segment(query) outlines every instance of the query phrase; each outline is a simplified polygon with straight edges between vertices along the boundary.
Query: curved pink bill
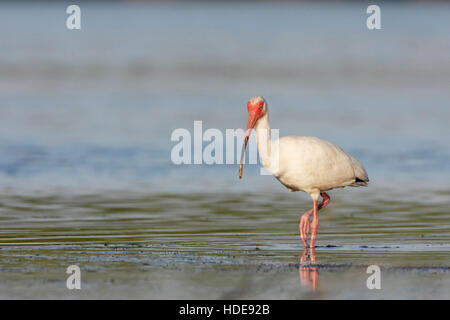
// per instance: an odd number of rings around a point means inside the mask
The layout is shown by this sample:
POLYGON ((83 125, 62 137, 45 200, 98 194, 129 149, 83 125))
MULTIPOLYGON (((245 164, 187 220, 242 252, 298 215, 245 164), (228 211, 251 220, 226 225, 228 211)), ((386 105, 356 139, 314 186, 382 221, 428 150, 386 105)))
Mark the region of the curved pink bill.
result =
POLYGON ((258 118, 256 113, 250 113, 249 116, 246 132, 242 149, 240 161, 239 174, 239 179, 241 179, 242 178, 244 162, 245 158, 245 153, 247 145, 251 131, 255 125, 258 118))

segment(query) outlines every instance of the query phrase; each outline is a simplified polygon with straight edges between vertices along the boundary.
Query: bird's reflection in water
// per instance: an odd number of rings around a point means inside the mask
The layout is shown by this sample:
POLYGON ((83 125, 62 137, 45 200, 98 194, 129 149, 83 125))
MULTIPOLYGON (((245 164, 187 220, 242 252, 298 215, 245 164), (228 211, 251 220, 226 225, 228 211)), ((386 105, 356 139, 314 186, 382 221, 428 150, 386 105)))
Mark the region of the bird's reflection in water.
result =
POLYGON ((315 251, 314 247, 310 249, 310 253, 308 256, 308 250, 309 249, 305 248, 300 259, 299 269, 300 285, 310 287, 315 291, 317 290, 318 286, 318 271, 316 263, 315 251), (308 260, 309 257, 309 262, 308 260))

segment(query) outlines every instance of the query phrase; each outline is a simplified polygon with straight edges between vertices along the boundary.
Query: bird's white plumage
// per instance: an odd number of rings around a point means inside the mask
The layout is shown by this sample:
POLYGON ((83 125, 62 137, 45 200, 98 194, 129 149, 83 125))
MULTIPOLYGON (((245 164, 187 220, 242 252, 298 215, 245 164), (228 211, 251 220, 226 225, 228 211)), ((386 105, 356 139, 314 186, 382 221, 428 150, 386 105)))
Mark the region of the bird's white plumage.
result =
POLYGON ((279 151, 279 162, 278 169, 273 173, 278 180, 291 189, 295 191, 301 190, 310 193, 316 191, 323 191, 352 185, 356 183, 356 177, 360 180, 368 180, 366 172, 360 163, 350 155, 337 146, 327 141, 315 137, 297 136, 288 136, 278 139, 279 151))
POLYGON ((339 147, 332 143, 315 137, 301 136, 286 136, 274 141, 270 141, 267 105, 265 103, 264 108, 265 114, 256 123, 255 128, 258 144, 258 150, 264 167, 269 171, 284 185, 292 191, 304 191, 310 194, 313 199, 317 199, 320 193, 334 188, 341 188, 347 186, 365 186, 369 180, 366 172, 363 166, 352 156, 344 151, 339 147))

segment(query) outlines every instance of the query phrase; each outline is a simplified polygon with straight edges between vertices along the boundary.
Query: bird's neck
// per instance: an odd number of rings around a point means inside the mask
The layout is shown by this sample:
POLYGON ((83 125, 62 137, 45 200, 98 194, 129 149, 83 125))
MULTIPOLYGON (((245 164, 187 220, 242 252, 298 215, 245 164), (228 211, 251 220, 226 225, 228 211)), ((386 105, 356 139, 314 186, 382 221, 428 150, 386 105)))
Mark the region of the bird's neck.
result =
POLYGON ((268 113, 266 113, 256 123, 255 127, 257 142, 258 151, 262 162, 262 165, 267 168, 271 163, 271 144, 270 129, 268 117, 268 113))

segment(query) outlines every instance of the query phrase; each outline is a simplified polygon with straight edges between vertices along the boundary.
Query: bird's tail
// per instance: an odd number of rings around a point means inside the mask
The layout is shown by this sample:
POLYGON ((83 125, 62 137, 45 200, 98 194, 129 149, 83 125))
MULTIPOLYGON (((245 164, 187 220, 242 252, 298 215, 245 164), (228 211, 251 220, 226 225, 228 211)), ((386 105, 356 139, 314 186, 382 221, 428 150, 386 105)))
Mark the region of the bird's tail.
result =
POLYGON ((363 186, 367 187, 368 185, 369 180, 368 178, 364 179, 363 179, 356 177, 354 182, 351 184, 349 185, 355 187, 363 186))

